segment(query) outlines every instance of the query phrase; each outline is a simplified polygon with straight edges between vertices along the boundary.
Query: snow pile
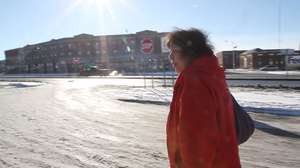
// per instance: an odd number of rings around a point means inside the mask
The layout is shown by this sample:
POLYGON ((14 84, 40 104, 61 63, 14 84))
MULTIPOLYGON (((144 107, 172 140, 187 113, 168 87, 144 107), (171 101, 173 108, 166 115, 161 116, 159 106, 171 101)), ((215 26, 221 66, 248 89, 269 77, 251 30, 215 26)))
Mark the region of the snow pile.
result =
POLYGON ((125 90, 118 95, 120 99, 128 99, 144 101, 160 102, 164 102, 168 103, 171 101, 172 95, 172 89, 170 88, 129 88, 125 90))
POLYGON ((24 88, 31 87, 35 87, 43 85, 43 83, 41 82, 1 82, 0 80, 0 88, 10 89, 13 88, 24 88))

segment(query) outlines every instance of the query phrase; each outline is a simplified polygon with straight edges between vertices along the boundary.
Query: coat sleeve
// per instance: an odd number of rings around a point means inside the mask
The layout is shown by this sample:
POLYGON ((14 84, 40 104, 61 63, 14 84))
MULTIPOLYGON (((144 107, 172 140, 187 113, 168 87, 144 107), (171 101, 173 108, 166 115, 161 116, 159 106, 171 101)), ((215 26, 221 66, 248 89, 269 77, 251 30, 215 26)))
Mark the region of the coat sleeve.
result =
POLYGON ((179 140, 180 161, 183 168, 211 168, 216 152, 218 141, 218 128, 216 116, 216 105, 214 102, 212 93, 210 93, 209 89, 198 79, 194 80, 184 80, 184 84, 182 93, 180 97, 180 106, 178 130, 179 140))

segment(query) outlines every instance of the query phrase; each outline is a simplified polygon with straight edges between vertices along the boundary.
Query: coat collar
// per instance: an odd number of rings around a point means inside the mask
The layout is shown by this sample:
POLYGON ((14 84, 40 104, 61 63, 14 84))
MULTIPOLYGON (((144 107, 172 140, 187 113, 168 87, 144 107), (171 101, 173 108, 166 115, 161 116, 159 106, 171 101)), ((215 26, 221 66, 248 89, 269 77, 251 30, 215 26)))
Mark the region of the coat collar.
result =
POLYGON ((190 65, 183 70, 179 75, 174 86, 174 91, 178 89, 181 85, 183 83, 184 77, 184 76, 191 75, 204 75, 209 76, 220 77, 224 78, 225 77, 224 73, 224 69, 219 66, 218 60, 216 56, 212 55, 203 55, 198 58, 194 60, 193 61, 190 65))
POLYGON ((224 76, 224 70, 219 65, 217 57, 213 55, 203 55, 198 58, 192 61, 192 63, 187 67, 186 67, 180 75, 183 75, 187 73, 198 73, 210 75, 219 75, 224 76))

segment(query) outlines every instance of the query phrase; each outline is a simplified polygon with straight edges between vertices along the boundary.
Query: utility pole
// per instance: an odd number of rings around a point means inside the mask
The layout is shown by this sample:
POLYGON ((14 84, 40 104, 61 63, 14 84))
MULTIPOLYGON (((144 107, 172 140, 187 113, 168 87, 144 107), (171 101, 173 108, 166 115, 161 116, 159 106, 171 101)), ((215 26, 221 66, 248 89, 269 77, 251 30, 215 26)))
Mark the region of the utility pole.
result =
POLYGON ((281 15, 282 11, 281 6, 281 0, 278 0, 278 48, 281 49, 281 15))

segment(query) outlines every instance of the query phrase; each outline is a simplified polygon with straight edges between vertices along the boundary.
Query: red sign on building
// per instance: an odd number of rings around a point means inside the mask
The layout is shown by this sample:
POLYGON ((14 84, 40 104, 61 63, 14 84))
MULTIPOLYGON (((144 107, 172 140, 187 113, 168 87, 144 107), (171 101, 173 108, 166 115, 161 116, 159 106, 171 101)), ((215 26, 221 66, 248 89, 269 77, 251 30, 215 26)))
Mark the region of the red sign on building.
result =
POLYGON ((154 49, 153 44, 153 39, 151 38, 145 38, 141 40, 141 51, 145 54, 151 54, 153 51, 153 47, 154 49))

